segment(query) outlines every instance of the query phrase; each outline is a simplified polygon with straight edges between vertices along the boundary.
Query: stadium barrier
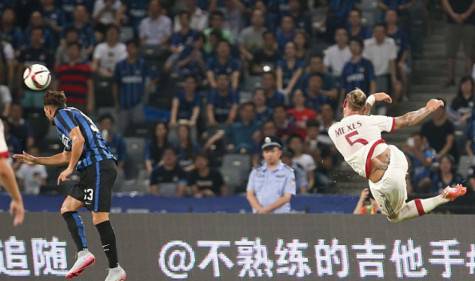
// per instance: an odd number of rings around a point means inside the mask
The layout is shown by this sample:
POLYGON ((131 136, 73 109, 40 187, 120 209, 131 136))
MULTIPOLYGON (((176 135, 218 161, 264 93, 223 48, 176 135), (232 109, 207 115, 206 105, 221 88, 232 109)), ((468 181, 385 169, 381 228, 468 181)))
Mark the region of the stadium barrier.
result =
MULTIPOLYGON (((128 281, 177 280, 363 280, 473 280, 475 276, 475 217, 456 215, 431 215, 411 221, 395 224, 388 223, 382 216, 309 215, 172 214, 113 214, 113 222, 118 240, 120 261, 128 273, 128 281)), ((67 269, 74 261, 75 247, 59 214, 45 213, 28 213, 24 225, 16 228, 11 227, 11 218, 6 214, 0 214, 0 280, 62 280, 67 269)), ((106 261, 95 229, 91 224, 89 214, 84 216, 91 251, 97 256, 97 263, 77 280, 104 280, 106 261)))

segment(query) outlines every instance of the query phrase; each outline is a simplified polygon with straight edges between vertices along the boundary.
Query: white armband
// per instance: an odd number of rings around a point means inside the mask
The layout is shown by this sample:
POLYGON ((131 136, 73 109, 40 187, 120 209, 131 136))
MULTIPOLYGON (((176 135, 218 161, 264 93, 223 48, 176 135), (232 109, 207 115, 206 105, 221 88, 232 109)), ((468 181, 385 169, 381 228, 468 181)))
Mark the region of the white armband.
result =
POLYGON ((372 95, 371 95, 367 98, 366 103, 369 104, 371 106, 373 106, 375 102, 375 97, 372 95))

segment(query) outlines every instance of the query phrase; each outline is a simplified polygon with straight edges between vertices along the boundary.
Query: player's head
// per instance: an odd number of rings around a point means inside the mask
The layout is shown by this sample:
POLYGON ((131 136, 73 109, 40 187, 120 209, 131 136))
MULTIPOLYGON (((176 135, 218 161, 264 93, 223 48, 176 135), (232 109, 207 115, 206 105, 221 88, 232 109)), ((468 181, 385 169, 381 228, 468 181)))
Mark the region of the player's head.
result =
POLYGON ((53 120, 57 109, 61 108, 66 107, 66 97, 64 93, 64 91, 52 90, 47 90, 44 96, 44 111, 47 118, 51 121, 53 120))
POLYGON ((366 96, 364 92, 358 88, 356 88, 356 89, 348 93, 343 103, 343 112, 344 116, 346 116, 354 114, 362 114, 365 108, 366 98, 366 96))
POLYGON ((265 161, 268 165, 274 165, 280 160, 282 153, 282 144, 281 144, 279 139, 275 137, 271 136, 264 137, 264 141, 261 147, 262 151, 262 155, 265 161))

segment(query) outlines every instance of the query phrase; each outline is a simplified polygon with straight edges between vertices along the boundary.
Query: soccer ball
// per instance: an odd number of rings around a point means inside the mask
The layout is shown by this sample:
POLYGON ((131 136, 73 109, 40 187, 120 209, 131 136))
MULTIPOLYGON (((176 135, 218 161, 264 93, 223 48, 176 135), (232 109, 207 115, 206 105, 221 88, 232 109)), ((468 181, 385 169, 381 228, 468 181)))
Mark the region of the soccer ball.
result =
POLYGON ((30 90, 38 91, 46 89, 49 85, 51 81, 51 75, 49 70, 46 66, 39 64, 33 64, 25 69, 23 75, 24 83, 30 90))

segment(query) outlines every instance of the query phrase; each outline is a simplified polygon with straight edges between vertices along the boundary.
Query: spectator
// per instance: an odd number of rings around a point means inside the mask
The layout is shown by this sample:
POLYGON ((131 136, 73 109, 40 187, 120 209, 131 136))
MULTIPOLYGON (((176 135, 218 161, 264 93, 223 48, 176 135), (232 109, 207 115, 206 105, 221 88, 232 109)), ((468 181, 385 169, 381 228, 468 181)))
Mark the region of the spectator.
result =
POLYGON ((165 123, 157 123, 153 129, 152 135, 146 143, 145 150, 145 168, 149 175, 153 170, 160 162, 162 158, 164 149, 170 146, 168 139, 168 133, 169 135, 168 129, 165 123))
POLYGON ((278 106, 282 106, 286 103, 284 94, 279 90, 277 89, 275 73, 273 72, 266 72, 262 74, 261 83, 263 89, 266 97, 267 103, 267 104, 270 108, 274 108, 278 106))
POLYGON ((396 1, 386 0, 379 0, 378 2, 378 6, 382 11, 386 12, 390 10, 401 12, 407 10, 413 5, 415 1, 413 0, 400 0, 396 1))
POLYGON ((320 130, 320 124, 318 120, 309 120, 306 124, 307 129, 307 133, 306 137, 304 141, 305 147, 305 151, 309 154, 315 159, 318 159, 319 155, 319 150, 321 145, 318 138, 320 130))
POLYGON ((382 24, 378 24, 374 26, 374 34, 372 38, 365 40, 364 44, 365 44, 363 55, 366 59, 370 60, 373 65, 376 84, 376 91, 387 92, 391 89, 393 93, 393 99, 396 103, 399 100, 401 92, 400 89, 400 84, 397 79, 396 72, 396 68, 397 48, 393 39, 386 36, 386 27, 382 24))
POLYGON ((465 149, 469 157, 472 158, 472 161, 475 161, 474 153, 475 151, 475 109, 468 120, 468 125, 466 129, 466 142, 465 149))
POLYGON ((220 41, 217 48, 216 56, 210 59, 208 63, 207 77, 209 85, 213 88, 217 87, 216 77, 221 74, 227 75, 231 77, 231 86, 233 90, 237 90, 240 81, 240 62, 236 59, 231 56, 231 46, 229 42, 225 41, 220 41))
POLYGON ((311 109, 318 112, 320 111, 322 106, 326 104, 330 104, 334 107, 336 107, 338 97, 337 92, 333 91, 325 91, 322 89, 323 83, 323 79, 321 75, 317 73, 310 75, 308 79, 308 86, 305 90, 306 102, 306 106, 311 109))
POLYGON ((172 23, 169 17, 167 17, 162 9, 159 0, 151 0, 149 6, 149 16, 143 19, 140 24, 139 29, 139 35, 141 40, 142 45, 159 47, 159 48, 163 49, 165 48, 172 33, 172 23))
POLYGON ((92 76, 92 70, 90 65, 81 61, 81 48, 78 42, 69 43, 67 50, 68 56, 68 61, 64 64, 59 65, 55 68, 55 72, 57 80, 57 87, 65 92, 68 101, 68 105, 79 109, 84 112, 93 113, 94 111, 94 102, 95 100, 92 76))
POLYGON ((455 144, 454 127, 453 123, 448 119, 446 112, 444 108, 440 108, 432 113, 432 118, 428 121, 423 124, 421 128, 421 134, 429 141, 429 146, 435 149, 437 153, 436 158, 439 159, 444 155, 449 154, 458 159, 458 152, 457 148, 455 144))
POLYGON ((78 31, 80 44, 84 47, 88 56, 91 55, 94 49, 95 40, 95 36, 89 18, 89 14, 85 5, 77 5, 74 9, 73 20, 72 24, 65 27, 65 30, 69 30, 70 28, 74 28, 78 31))
POLYGON ((35 144, 34 134, 33 133, 33 129, 28 121, 24 117, 23 112, 23 108, 18 104, 12 104, 8 121, 8 125, 10 134, 20 141, 21 151, 25 151, 31 147, 35 144))
POLYGON ((304 153, 304 141, 302 137, 298 135, 293 135, 289 137, 287 142, 290 149, 294 154, 293 161, 294 161, 302 166, 306 172, 309 190, 313 188, 315 184, 315 171, 317 167, 315 162, 313 158, 308 154, 304 153))
POLYGON ((351 54, 350 49, 348 45, 348 32, 343 28, 338 28, 335 33, 335 41, 336 43, 325 50, 324 63, 327 68, 334 78, 338 79, 341 75, 344 66, 351 58, 351 54))
POLYGON ((296 28, 302 30, 305 34, 312 35, 312 25, 311 16, 308 10, 307 10, 301 5, 301 1, 297 0, 289 0, 288 3, 288 15, 292 16, 295 22, 295 24, 296 28))
POLYGON ((464 128, 467 121, 470 117, 472 115, 472 111, 475 107, 475 100, 474 96, 475 92, 475 84, 473 79, 469 76, 465 76, 460 80, 459 89, 456 97, 453 99, 449 109, 449 117, 454 123, 460 127, 464 128))
POLYGON ((453 186, 462 182, 461 177, 455 173, 455 162, 454 158, 450 155, 445 155, 440 159, 440 163, 439 170, 433 176, 432 180, 433 184, 432 188, 431 193, 437 193, 442 191, 445 187, 449 186, 453 186))
POLYGON ((114 72, 113 96, 115 101, 115 106, 119 113, 119 120, 121 132, 124 132, 131 126, 142 123, 144 120, 144 95, 147 90, 146 84, 153 78, 145 61, 139 53, 139 43, 135 40, 131 40, 126 43, 127 54, 125 59, 121 60, 116 64, 114 72))
POLYGON ((363 40, 367 39, 371 37, 371 31, 367 27, 363 25, 362 18, 362 11, 356 8, 353 8, 349 14, 348 22, 349 24, 347 30, 348 28, 348 33, 351 38, 355 37, 361 40, 363 40))
POLYGON ((0 40, 10 43, 15 50, 20 50, 24 46, 25 42, 24 34, 19 26, 16 25, 15 13, 12 8, 6 8, 2 14, 2 20, 0 26, 0 40))
POLYGON ((120 0, 96 0, 94 6, 92 16, 95 22, 96 29, 100 32, 104 33, 109 25, 113 24, 120 25, 120 13, 122 4, 120 0))
POLYGON ((124 171, 125 163, 128 157, 127 152, 127 146, 125 141, 123 137, 115 131, 115 121, 112 115, 108 114, 99 117, 98 122, 98 126, 103 138, 107 143, 117 160, 118 167, 123 173, 124 171))
POLYGON ((395 41, 397 49, 397 64, 396 68, 397 72, 397 76, 400 77, 400 81, 402 89, 402 94, 403 99, 407 99, 408 77, 410 71, 409 66, 409 61, 410 51, 409 40, 407 31, 399 27, 398 20, 398 16, 395 10, 388 10, 385 17, 386 23, 386 27, 387 35, 395 41))
POLYGON ((256 88, 254 91, 253 98, 252 100, 255 108, 255 117, 256 121, 262 124, 263 123, 270 119, 272 115, 272 111, 267 104, 267 101, 264 89, 260 88, 256 88))
POLYGON ((152 195, 158 195, 166 197, 182 197, 186 195, 188 191, 186 175, 184 171, 180 167, 177 162, 177 158, 175 150, 172 148, 165 148, 163 152, 162 164, 156 167, 153 171, 150 177, 150 190, 149 190, 152 195))
POLYGON ((227 138, 232 146, 234 151, 244 153, 252 153, 254 148, 254 143, 253 139, 258 130, 261 124, 256 121, 255 116, 255 108, 254 103, 248 102, 240 105, 239 112, 239 121, 231 124, 227 130, 227 138))
MULTIPOLYGON (((204 46, 205 38, 203 34, 199 33, 195 38, 192 46, 188 46, 179 54, 177 63, 176 64, 176 69, 173 70, 178 73, 178 76, 187 76, 191 75, 203 80, 205 79, 205 72, 206 66, 205 59, 204 46)), ((165 65, 165 70, 169 71, 173 66, 169 63, 165 65)))
MULTIPOLYGON (((40 194, 41 188, 46 185, 46 180, 48 176, 46 169, 44 165, 21 163, 16 173, 16 175, 20 182, 20 186, 23 188, 22 193, 26 194, 35 195, 40 194)), ((39 149, 36 147, 30 147, 27 152, 34 155, 39 155, 39 149)))
POLYGON ((284 150, 282 154, 282 162, 293 169, 295 176, 296 189, 297 193, 303 194, 307 193, 308 189, 308 184, 306 176, 306 173, 302 166, 294 161, 293 160, 293 154, 292 152, 288 150, 284 150))
POLYGON ((75 7, 76 9, 79 5, 83 6, 85 11, 90 12, 94 9, 93 8, 95 0, 62 0, 59 5, 59 8, 63 11, 65 18, 66 21, 71 21, 74 17, 75 7))
POLYGON ((127 58, 127 46, 123 43, 119 42, 119 29, 116 25, 112 25, 108 27, 106 35, 106 41, 97 45, 95 48, 93 56, 92 67, 93 71, 97 73, 100 77, 105 78, 113 78, 115 69, 117 63, 127 58))
MULTIPOLYGON (((225 26, 229 29, 231 34, 232 34, 232 38, 238 38, 239 33, 242 29, 244 25, 245 19, 247 22, 247 13, 245 16, 246 9, 245 5, 239 1, 224 1, 219 10, 223 12, 224 18, 226 21, 225 26)), ((211 11, 216 11, 218 8, 217 1, 210 1, 208 8, 211 11)))
POLYGON ((277 79, 277 86, 279 90, 283 92, 285 96, 292 94, 303 72, 303 61, 297 59, 296 54, 296 50, 294 42, 288 42, 285 47, 284 59, 279 62, 276 73, 277 79))
POLYGON ((280 51, 284 51, 285 48, 286 50, 287 43, 292 42, 294 39, 296 33, 294 19, 290 16, 283 16, 281 20, 281 24, 279 29, 278 29, 276 33, 276 37, 278 45, 280 51))
POLYGON ((229 79, 226 74, 219 74, 217 77, 216 89, 211 91, 208 98, 207 111, 208 122, 208 126, 212 127, 221 126, 227 126, 233 123, 236 118, 239 101, 239 94, 230 87, 229 79))
POLYGON ((244 56, 246 59, 250 60, 250 67, 251 65, 250 73, 253 75, 260 75, 266 72, 270 72, 275 71, 276 66, 276 62, 279 60, 280 56, 275 36, 272 32, 268 31, 264 31, 262 36, 263 40, 263 44, 262 48, 256 49, 250 57, 244 56))
POLYGON ((295 122, 297 128, 296 133, 300 135, 302 138, 306 138, 306 122, 310 120, 316 120, 317 116, 316 112, 312 109, 306 107, 306 98, 301 90, 297 90, 292 97, 292 101, 293 107, 288 110, 288 114, 295 122))
POLYGON ((272 120, 277 128, 277 132, 276 136, 280 138, 284 141, 286 141, 288 137, 296 133, 297 128, 295 124, 294 125, 294 120, 288 117, 286 108, 282 105, 279 105, 273 108, 273 115, 272 120))
POLYGON ((73 26, 64 31, 65 36, 56 50, 55 57, 55 64, 56 66, 69 63, 68 46, 73 43, 78 43, 81 48, 80 51, 80 57, 79 62, 86 62, 88 59, 88 55, 86 49, 80 45, 79 35, 77 31, 73 26))
POLYGON ((264 160, 264 164, 260 167, 253 169, 249 177, 247 188, 247 199, 252 208, 254 213, 260 214, 271 213, 290 213, 290 202, 292 195, 296 194, 295 175, 291 168, 281 162, 280 158, 282 154, 282 146, 276 138, 266 137, 261 148, 264 160))
POLYGON ((207 53, 211 53, 213 49, 212 42, 212 38, 213 36, 217 37, 218 41, 224 40, 233 43, 234 39, 229 29, 224 28, 224 14, 220 11, 213 11, 210 16, 210 23, 209 27, 205 29, 203 33, 205 34, 207 40, 205 46, 205 50, 207 53))
POLYGON ((315 54, 311 56, 309 64, 306 68, 305 72, 302 76, 300 86, 301 89, 306 89, 308 86, 308 81, 310 77, 314 74, 319 74, 323 80, 322 89, 332 95, 337 96, 338 92, 336 87, 340 87, 340 79, 333 79, 332 75, 328 74, 326 70, 325 71, 325 66, 323 62, 323 58, 321 54, 315 54))
POLYGON ((464 72, 468 75, 473 62, 471 60, 474 56, 475 21, 475 3, 471 0, 442 0, 442 4, 443 8, 448 15, 447 19, 449 24, 448 27, 447 45, 448 69, 448 77, 447 86, 455 85, 455 68, 456 56, 461 44, 463 44, 464 54, 465 68, 464 72))
POLYGON ((410 160, 411 172, 411 184, 413 188, 413 192, 418 193, 429 193, 432 188, 431 175, 431 170, 432 166, 435 161, 436 151, 429 146, 426 138, 418 132, 414 132, 408 140, 406 145, 403 146, 403 150, 406 154, 410 160))
POLYGON ((200 94, 197 90, 197 82, 195 76, 187 76, 184 81, 183 86, 183 90, 179 91, 173 99, 172 103, 170 123, 170 127, 175 127, 180 120, 185 120, 192 127, 196 126, 200 112, 200 94))
POLYGON ((368 215, 366 214, 372 215, 380 213, 380 210, 378 205, 376 201, 372 196, 370 191, 369 188, 364 188, 361 193, 357 204, 353 212, 353 214, 358 215, 368 215))
POLYGON ((221 173, 217 170, 213 169, 209 167, 209 162, 207 154, 197 154, 194 159, 194 165, 195 169, 191 173, 189 177, 189 183, 194 197, 197 198, 223 196, 227 191, 226 185, 224 181, 221 173))
POLYGON ((2 97, 6 97, 11 96, 9 86, 13 86, 15 65, 15 54, 11 44, 5 41, 0 41, 0 92, 2 97))
POLYGON ((295 43, 296 51, 296 57, 298 60, 307 61, 310 56, 310 45, 308 37, 306 33, 300 30, 298 31, 297 31, 293 41, 295 43))
POLYGON ((183 51, 185 47, 192 46, 195 39, 198 33, 194 29, 190 27, 190 22, 191 16, 188 11, 181 11, 178 15, 178 20, 179 18, 181 28, 177 31, 172 34, 171 39, 171 44, 170 49, 172 53, 176 56, 183 51))
POLYGON ((372 63, 368 60, 362 57, 364 47, 363 42, 359 39, 355 38, 350 40, 350 50, 352 54, 351 60, 345 64, 342 73, 341 81, 342 85, 342 89, 346 92, 348 92, 356 88, 360 88, 363 92, 368 93, 374 93, 376 90, 376 85, 374 73, 374 69, 372 63))
POLYGON ((42 14, 38 11, 36 11, 31 14, 29 24, 25 30, 25 34, 27 39, 25 44, 30 44, 29 40, 32 28, 38 28, 42 29, 43 33, 42 43, 46 48, 53 49, 57 47, 57 38, 55 38, 51 29, 45 25, 44 20, 42 14))
POLYGON ((357 1, 355 0, 342 1, 338 0, 330 0, 328 4, 328 8, 326 20, 325 24, 325 28, 327 31, 327 37, 329 42, 334 37, 335 31, 338 27, 342 27, 346 25, 349 17, 350 12, 352 11, 357 1))
POLYGON ((13 154, 18 154, 23 152, 21 151, 24 151, 20 140, 12 134, 10 132, 10 124, 6 122, 3 123, 4 127, 4 133, 5 139, 8 149, 9 152, 13 154))
POLYGON ((46 27, 53 31, 56 38, 55 39, 57 40, 60 33, 65 22, 65 20, 63 12, 55 6, 55 1, 53 0, 43 0, 42 3, 42 8, 41 12, 44 18, 44 22, 46 27))
POLYGON ((140 23, 146 16, 148 11, 149 1, 150 0, 143 0, 139 1, 135 0, 123 0, 122 3, 122 11, 125 12, 126 22, 126 24, 132 27, 134 31, 137 31, 139 27, 140 23))
POLYGON ((194 169, 193 162, 193 155, 197 154, 199 149, 196 143, 196 135, 194 136, 191 132, 190 127, 185 123, 181 123, 177 128, 177 135, 176 146, 176 152, 179 166, 185 171, 188 172, 194 169))
MULTIPOLYGON (((208 13, 196 5, 197 0, 186 0, 185 2, 185 6, 188 10, 189 14, 190 12, 191 18, 190 25, 195 29, 199 31, 204 31, 208 24, 208 13)), ((174 23, 174 31, 177 31, 181 29, 180 21, 178 19, 178 14, 175 18, 174 23)))
POLYGON ((253 57, 253 53, 259 50, 264 48, 264 42, 263 35, 266 30, 264 24, 264 20, 265 20, 263 11, 257 9, 252 11, 251 20, 251 25, 245 28, 240 32, 239 37, 239 42, 241 54, 247 61, 252 61, 253 57))
POLYGON ((11 106, 12 98, 10 91, 8 87, 4 85, 0 85, 0 117, 5 117, 9 115, 10 110, 11 106))

